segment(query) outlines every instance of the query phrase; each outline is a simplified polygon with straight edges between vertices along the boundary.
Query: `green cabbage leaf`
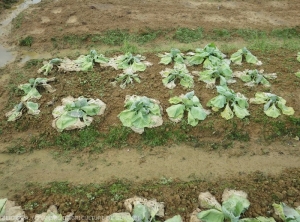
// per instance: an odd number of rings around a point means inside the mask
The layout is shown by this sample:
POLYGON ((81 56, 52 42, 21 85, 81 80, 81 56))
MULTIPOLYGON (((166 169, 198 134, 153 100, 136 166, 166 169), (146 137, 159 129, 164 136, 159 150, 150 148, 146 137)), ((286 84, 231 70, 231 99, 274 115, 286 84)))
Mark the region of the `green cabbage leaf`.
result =
POLYGON ((188 124, 195 126, 199 123, 197 122, 204 120, 210 112, 209 111, 204 109, 201 104, 199 98, 194 95, 194 91, 192 91, 188 93, 179 97, 174 97, 170 98, 169 102, 174 105, 171 106, 166 109, 167 114, 171 121, 176 122, 177 122, 181 121, 184 116, 184 112, 187 111, 188 115, 188 124))
POLYGON ((255 98, 251 98, 250 101, 250 103, 257 104, 264 104, 264 113, 268 116, 274 118, 276 118, 281 115, 281 111, 283 115, 292 115, 294 114, 294 110, 292 107, 288 107, 284 104, 286 104, 286 100, 285 100, 281 97, 278 96, 274 94, 262 92, 258 92, 255 94, 255 98))
POLYGON ((240 49, 236 52, 231 55, 230 60, 234 63, 240 65, 242 64, 243 59, 245 59, 247 63, 255 64, 258 65, 262 65, 262 62, 258 60, 256 56, 255 56, 245 47, 241 49, 240 49))
POLYGON ((189 72, 185 64, 177 63, 175 63, 174 68, 175 69, 171 69, 167 68, 164 70, 160 72, 160 73, 163 78, 162 82, 167 88, 172 89, 176 86, 175 82, 178 80, 179 80, 181 85, 185 88, 193 88, 194 86, 194 82, 193 77, 189 72))

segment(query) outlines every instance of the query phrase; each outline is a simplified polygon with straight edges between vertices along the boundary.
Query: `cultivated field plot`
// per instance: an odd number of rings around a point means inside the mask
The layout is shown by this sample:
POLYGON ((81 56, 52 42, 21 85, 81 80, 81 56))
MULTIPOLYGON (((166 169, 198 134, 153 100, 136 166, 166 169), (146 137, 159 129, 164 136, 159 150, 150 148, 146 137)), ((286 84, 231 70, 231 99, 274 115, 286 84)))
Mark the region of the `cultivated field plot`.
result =
MULTIPOLYGON (((148 206, 142 201, 136 202, 132 214, 127 214, 123 220, 111 217, 109 221, 144 221, 167 221, 200 221, 288 221, 289 216, 275 213, 282 202, 295 209, 300 205, 300 75, 300 5, 297 0, 231 1, 215 0, 169 1, 43 0, 18 14, 9 25, 2 28, 1 47, 9 47, 15 54, 15 60, 0 69, 0 100, 1 104, 0 133, 0 217, 6 211, 1 208, 1 198, 9 198, 24 210, 28 221, 33 221, 35 215, 46 211, 52 205, 56 206, 52 214, 73 215, 70 220, 77 221, 102 220, 106 215, 129 211, 126 199, 136 196, 164 203, 164 214, 157 208, 148 206), (198 196, 208 190, 221 205, 213 205, 214 210, 204 211, 204 204, 198 196), (229 199, 222 197, 224 189, 242 190, 248 194, 229 195, 229 199), (240 204, 239 212, 228 213, 228 206, 240 204)), ((11 14, 20 2, 6 1, 1 4, 1 21, 11 14)), ((299 209, 290 217, 300 218, 299 209)))

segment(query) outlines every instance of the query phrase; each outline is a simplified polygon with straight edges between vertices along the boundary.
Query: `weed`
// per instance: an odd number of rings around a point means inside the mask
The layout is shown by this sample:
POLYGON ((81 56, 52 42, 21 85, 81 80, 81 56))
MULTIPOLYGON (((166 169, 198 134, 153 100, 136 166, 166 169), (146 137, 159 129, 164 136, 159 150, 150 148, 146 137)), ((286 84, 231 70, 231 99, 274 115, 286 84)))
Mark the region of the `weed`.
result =
POLYGON ((92 145, 92 144, 96 142, 100 134, 97 130, 92 127, 88 127, 81 130, 72 132, 63 132, 54 138, 54 145, 58 146, 62 146, 64 150, 68 150, 77 149, 82 150, 82 149, 92 145))
POLYGON ((25 14, 21 13, 20 14, 16 16, 13 20, 13 25, 15 29, 16 29, 20 28, 23 22, 24 15, 25 14))
POLYGON ((38 202, 31 202, 31 201, 27 203, 24 205, 24 210, 28 210, 32 211, 39 206, 38 202))
POLYGON ((173 38, 178 41, 184 43, 188 43, 197 41, 203 38, 203 29, 201 28, 194 29, 184 28, 178 28, 175 33, 174 37, 173 38))
POLYGON ((12 154, 23 154, 27 152, 27 151, 26 147, 20 144, 18 144, 8 147, 7 148, 8 152, 12 154))
POLYGON ((163 185, 167 185, 172 183, 173 181, 173 179, 171 177, 169 178, 163 176, 163 177, 160 178, 159 183, 159 184, 163 185))
POLYGON ((33 37, 32 36, 28 36, 24 38, 19 41, 19 45, 22 46, 27 46, 31 47, 31 46, 33 42, 33 37))
POLYGON ((152 147, 165 145, 166 143, 171 142, 171 138, 174 142, 181 142, 186 140, 187 139, 187 135, 183 132, 181 130, 173 129, 172 131, 172 124, 170 123, 162 126, 158 128, 147 128, 143 134, 142 135, 142 139, 145 145, 152 146, 152 147))
POLYGON ((129 52, 133 54, 137 53, 137 51, 138 51, 136 46, 132 44, 129 43, 128 40, 124 40, 123 44, 121 48, 121 50, 124 54, 125 53, 129 52))
POLYGON ((237 123, 233 121, 232 124, 231 130, 229 132, 226 136, 227 139, 240 141, 245 142, 251 141, 250 140, 250 138, 249 133, 240 128, 238 128, 237 123))
POLYGON ((101 40, 104 44, 116 46, 119 46, 123 44, 125 40, 128 40, 130 35, 128 32, 128 31, 117 29, 115 30, 109 30, 105 32, 103 36, 101 36, 101 40))
POLYGON ((295 28, 284 28, 280 29, 276 29, 272 30, 272 31, 270 35, 273 37, 286 39, 295 38, 299 38, 300 36, 300 31, 295 28))
POLYGON ((114 127, 110 127, 109 132, 106 134, 102 135, 105 139, 104 138, 104 143, 109 146, 112 147, 118 148, 123 146, 126 145, 128 138, 129 134, 131 133, 131 129, 127 128, 129 127, 117 126, 112 126, 114 127))
POLYGON ((32 59, 28 61, 27 61, 25 65, 25 68, 30 69, 28 68, 36 67, 40 67, 42 63, 42 60, 40 59, 32 59))
POLYGON ((229 31, 225 29, 215 29, 213 30, 213 34, 212 38, 218 40, 226 40, 230 39, 231 35, 230 31, 229 31))
POLYGON ((146 31, 136 35, 133 37, 136 42, 140 44, 144 44, 146 43, 154 40, 163 33, 161 30, 153 30, 149 29, 146 31))
POLYGON ((236 34, 241 37, 245 40, 248 41, 248 40, 259 39, 265 37, 266 37, 266 33, 264 31, 248 29, 239 29, 235 31, 235 35, 236 34))
POLYGON ((109 188, 109 193, 113 196, 112 200, 115 201, 119 201, 123 199, 124 199, 124 194, 128 192, 129 188, 128 189, 128 185, 127 185, 121 181, 117 181, 117 182, 112 184, 109 188))

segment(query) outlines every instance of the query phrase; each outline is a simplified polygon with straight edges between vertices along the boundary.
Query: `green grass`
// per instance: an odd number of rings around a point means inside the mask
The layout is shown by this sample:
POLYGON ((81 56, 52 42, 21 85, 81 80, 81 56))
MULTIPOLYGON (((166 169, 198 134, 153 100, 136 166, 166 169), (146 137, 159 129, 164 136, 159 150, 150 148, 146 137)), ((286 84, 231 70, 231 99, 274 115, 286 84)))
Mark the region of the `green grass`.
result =
POLYGON ((101 42, 107 45, 118 46, 122 45, 124 42, 124 41, 129 39, 130 35, 128 32, 129 31, 117 29, 115 30, 109 30, 104 33, 100 38, 101 42))
POLYGON ((32 36, 28 36, 24 38, 19 41, 19 45, 22 46, 27 46, 31 47, 31 46, 33 42, 33 37, 32 36))
POLYGON ((203 29, 201 28, 194 29, 186 28, 178 28, 175 33, 173 38, 178 41, 182 43, 189 43, 201 40, 203 37, 203 29))
POLYGON ((121 126, 112 126, 111 128, 110 126, 109 132, 106 134, 102 134, 102 136, 104 139, 104 144, 110 147, 119 148, 127 145, 127 142, 129 135, 132 131, 130 128, 121 126))
POLYGON ((92 145, 97 142, 100 135, 99 131, 92 127, 87 127, 83 129, 78 131, 68 132, 63 132, 56 136, 53 141, 52 145, 61 147, 65 150, 81 150, 92 145))
POLYGON ((167 123, 160 127, 156 128, 146 128, 143 134, 142 135, 142 140, 145 145, 152 146, 152 147, 165 145, 170 142, 177 143, 183 142, 187 140, 187 135, 182 130, 178 129, 174 129, 173 130, 174 126, 172 123, 167 123))

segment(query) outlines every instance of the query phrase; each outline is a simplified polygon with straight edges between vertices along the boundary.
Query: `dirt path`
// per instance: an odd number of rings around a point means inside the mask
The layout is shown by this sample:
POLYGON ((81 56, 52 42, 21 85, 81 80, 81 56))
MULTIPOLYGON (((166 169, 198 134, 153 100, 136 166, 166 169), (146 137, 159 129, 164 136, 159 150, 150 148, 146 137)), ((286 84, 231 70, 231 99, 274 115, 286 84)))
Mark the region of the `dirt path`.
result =
POLYGON ((25 183, 34 182, 45 184, 54 181, 66 181, 76 184, 89 184, 91 183, 100 184, 116 178, 139 182, 153 179, 153 181, 163 178, 177 178, 184 181, 200 178, 204 180, 212 181, 218 178, 228 178, 239 175, 252 173, 256 171, 260 171, 267 174, 275 174, 279 173, 286 168, 296 168, 300 167, 300 157, 295 147, 287 147, 281 144, 274 144, 270 146, 260 146, 256 144, 247 144, 247 147, 241 148, 239 144, 227 151, 209 151, 182 145, 178 146, 173 146, 168 148, 158 147, 152 150, 144 151, 138 151, 135 149, 109 150, 102 154, 74 154, 76 155, 57 153, 46 150, 36 151, 32 153, 21 155, 0 154, 0 172, 1 170, 0 180, 5 181, 0 188, 0 196, 4 196, 8 194, 14 194, 14 189, 19 189, 23 187, 25 183), (249 153, 246 148, 255 145, 257 149, 257 153, 249 153), (271 150, 281 150, 280 153, 271 150))

